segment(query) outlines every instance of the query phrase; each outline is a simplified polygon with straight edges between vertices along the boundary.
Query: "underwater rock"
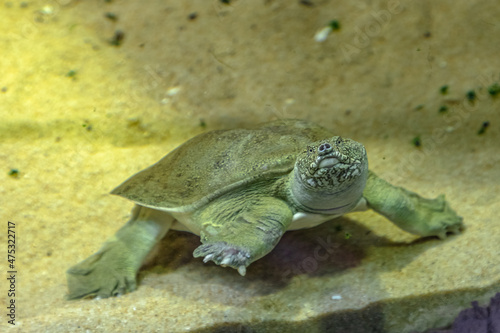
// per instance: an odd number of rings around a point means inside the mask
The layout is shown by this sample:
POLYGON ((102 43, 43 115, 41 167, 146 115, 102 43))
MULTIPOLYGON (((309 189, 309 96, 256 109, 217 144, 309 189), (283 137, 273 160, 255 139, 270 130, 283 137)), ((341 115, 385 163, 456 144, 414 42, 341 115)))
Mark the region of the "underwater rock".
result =
POLYGON ((500 293, 497 293, 490 301, 490 305, 484 308, 479 306, 477 301, 472 302, 472 308, 466 309, 461 312, 455 320, 452 326, 452 333, 500 333, 500 293))
POLYGON ((427 333, 500 333, 500 293, 498 293, 492 298, 491 298, 489 306, 485 307, 480 307, 477 301, 471 302, 472 307, 461 311, 452 324, 451 329, 447 330, 432 330, 427 333))

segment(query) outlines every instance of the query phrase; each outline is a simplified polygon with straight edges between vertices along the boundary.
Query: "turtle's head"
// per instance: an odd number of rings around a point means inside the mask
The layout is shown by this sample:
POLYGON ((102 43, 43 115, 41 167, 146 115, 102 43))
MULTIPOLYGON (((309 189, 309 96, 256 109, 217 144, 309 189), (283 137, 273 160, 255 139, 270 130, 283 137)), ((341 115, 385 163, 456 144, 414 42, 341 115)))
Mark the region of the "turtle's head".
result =
POLYGON ((352 209, 360 199, 365 186, 368 172, 368 163, 365 149, 363 145, 353 140, 336 136, 329 139, 315 142, 307 146, 305 150, 299 154, 295 165, 292 183, 292 193, 294 200, 307 209, 328 214, 342 214, 352 209))

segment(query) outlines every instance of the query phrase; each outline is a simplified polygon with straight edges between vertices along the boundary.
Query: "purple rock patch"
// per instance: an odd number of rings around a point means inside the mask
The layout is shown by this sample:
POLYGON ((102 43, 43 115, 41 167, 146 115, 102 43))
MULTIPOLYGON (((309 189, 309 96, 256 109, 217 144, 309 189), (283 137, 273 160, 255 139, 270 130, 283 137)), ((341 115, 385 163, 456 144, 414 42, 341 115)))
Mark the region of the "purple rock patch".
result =
POLYGON ((500 293, 497 293, 490 301, 490 303, 488 307, 483 308, 479 306, 477 301, 472 302, 472 308, 466 309, 460 312, 458 316, 453 323, 451 333, 500 333, 500 293))

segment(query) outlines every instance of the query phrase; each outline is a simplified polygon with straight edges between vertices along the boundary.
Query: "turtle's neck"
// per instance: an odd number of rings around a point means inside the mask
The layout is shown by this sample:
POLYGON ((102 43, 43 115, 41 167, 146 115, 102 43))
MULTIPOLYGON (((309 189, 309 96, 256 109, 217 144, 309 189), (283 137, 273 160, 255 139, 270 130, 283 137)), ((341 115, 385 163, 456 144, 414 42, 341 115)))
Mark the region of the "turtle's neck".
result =
POLYGON ((333 214, 338 215, 344 214, 352 210, 357 204, 362 197, 368 173, 367 166, 362 174, 348 183, 340 184, 333 188, 325 188, 313 189, 302 181, 296 166, 289 176, 288 184, 290 200, 301 210, 314 213, 329 215, 333 214))

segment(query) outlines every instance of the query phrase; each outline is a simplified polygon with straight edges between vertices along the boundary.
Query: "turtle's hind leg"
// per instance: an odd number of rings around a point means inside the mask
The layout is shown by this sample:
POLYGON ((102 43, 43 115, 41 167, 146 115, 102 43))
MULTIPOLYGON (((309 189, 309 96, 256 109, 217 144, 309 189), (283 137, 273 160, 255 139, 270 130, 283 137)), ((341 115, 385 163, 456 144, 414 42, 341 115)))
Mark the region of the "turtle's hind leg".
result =
POLYGON ((254 198, 244 196, 238 197, 219 199, 212 203, 197 216, 202 227, 201 234, 201 244, 193 253, 194 257, 204 257, 204 262, 212 261, 219 265, 232 267, 242 275, 246 275, 246 266, 270 252, 278 242, 292 221, 292 212, 286 203, 281 200, 272 197, 254 198))
POLYGON ((136 290, 136 274, 145 258, 155 245, 165 234, 171 226, 173 218, 165 213, 137 205, 133 209, 131 219, 113 236, 107 240, 99 251, 67 270, 67 277, 69 293, 67 299, 75 299, 95 295, 102 298, 119 295, 136 290))

